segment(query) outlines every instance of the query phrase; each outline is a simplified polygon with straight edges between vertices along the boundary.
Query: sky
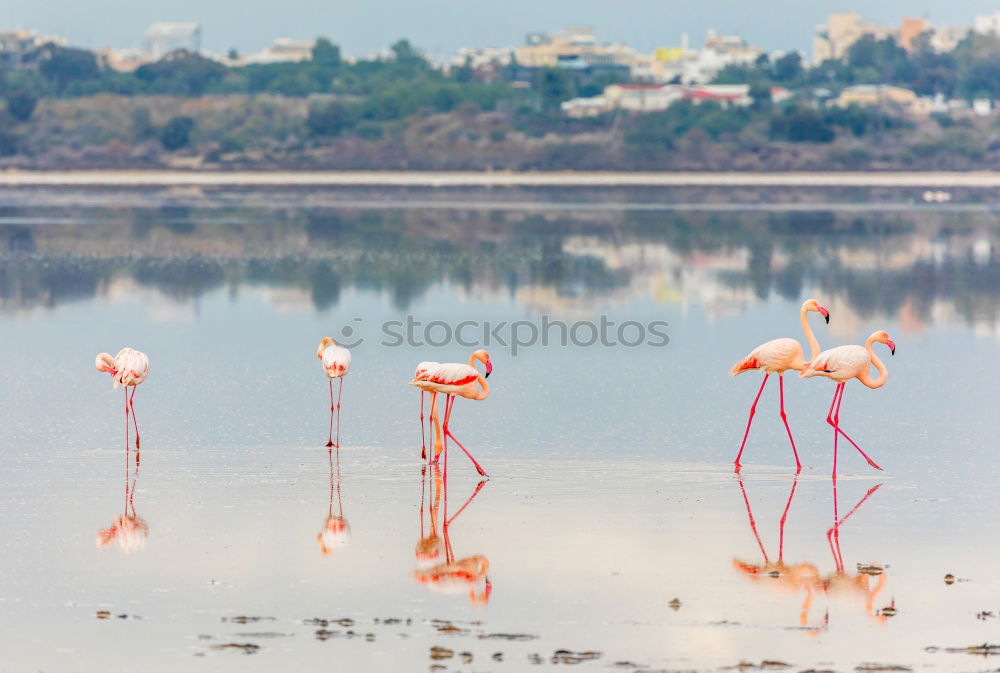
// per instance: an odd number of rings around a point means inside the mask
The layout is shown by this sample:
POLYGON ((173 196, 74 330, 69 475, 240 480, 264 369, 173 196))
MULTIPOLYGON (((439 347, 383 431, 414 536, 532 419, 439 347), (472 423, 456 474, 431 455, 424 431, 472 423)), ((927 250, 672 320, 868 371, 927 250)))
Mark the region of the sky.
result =
POLYGON ((699 45, 709 27, 725 34, 740 34, 759 46, 774 50, 811 50, 811 31, 832 11, 861 11, 870 22, 897 24, 901 16, 925 16, 935 22, 970 25, 974 16, 1000 10, 997 0, 922 0, 875 0, 865 3, 836 0, 705 0, 697 2, 654 0, 511 0, 487 3, 468 0, 381 0, 374 2, 331 0, 178 0, 138 3, 133 0, 0 0, 0 28, 28 27, 66 36, 72 44, 87 47, 141 47, 145 28, 154 21, 194 21, 202 24, 203 48, 220 54, 232 48, 248 53, 265 47, 276 37, 308 38, 323 34, 342 46, 347 55, 368 57, 404 36, 433 56, 448 55, 460 46, 500 46, 521 44, 527 32, 557 30, 566 25, 594 25, 600 41, 622 41, 642 50, 679 43, 681 33, 689 32, 693 46, 699 45))

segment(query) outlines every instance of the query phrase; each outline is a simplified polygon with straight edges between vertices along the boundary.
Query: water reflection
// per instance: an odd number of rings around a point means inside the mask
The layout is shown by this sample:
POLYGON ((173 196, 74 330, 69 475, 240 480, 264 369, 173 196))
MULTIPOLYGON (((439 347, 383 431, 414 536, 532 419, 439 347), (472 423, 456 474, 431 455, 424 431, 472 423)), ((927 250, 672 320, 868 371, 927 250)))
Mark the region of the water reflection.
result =
MULTIPOLYGON (((281 289, 280 302, 300 302, 322 312, 338 305, 345 290, 360 289, 388 293, 396 307, 406 309, 433 287, 444 282, 478 298, 511 297, 534 311, 563 315, 590 314, 597 303, 648 299, 687 306, 700 303, 709 314, 733 313, 773 295, 793 300, 808 286, 829 298, 838 335, 850 332, 857 321, 875 316, 902 316, 905 330, 921 329, 927 323, 965 322, 997 335, 1000 331, 1000 234, 990 213, 907 211, 863 213, 836 210, 811 212, 595 211, 543 214, 514 210, 370 210, 292 207, 266 211, 228 207, 148 209, 138 207, 65 209, 47 207, 39 225, 0 224, 0 311, 53 306, 136 287, 153 288, 168 302, 185 304, 222 287, 233 293, 259 287, 281 289), (105 245, 112 235, 120 245, 105 245)), ((21 221, 38 212, 30 207, 3 208, 6 222, 21 221)))
POLYGON ((879 609, 874 605, 888 583, 888 574, 884 565, 879 563, 857 563, 855 572, 847 572, 840 544, 840 529, 883 484, 877 484, 869 489, 843 517, 839 516, 839 504, 836 479, 832 479, 833 491, 833 524, 826 532, 826 538, 832 557, 834 570, 826 575, 820 571, 820 564, 808 561, 787 563, 784 558, 785 528, 799 482, 797 475, 793 481, 779 521, 778 532, 777 557, 772 558, 759 532, 743 479, 739 477, 738 482, 750 528, 761 554, 762 562, 756 563, 734 557, 732 562, 735 569, 756 585, 774 593, 801 596, 797 627, 812 635, 830 628, 829 600, 843 596, 850 599, 863 598, 864 612, 873 622, 884 623, 896 613, 894 599, 879 609), (826 598, 827 606, 821 619, 811 616, 817 595, 826 598))
POLYGON ((98 531, 95 542, 98 548, 103 550, 115 546, 123 553, 128 554, 140 551, 144 548, 149 534, 149 527, 145 520, 137 515, 135 503, 135 494, 140 466, 138 449, 136 453, 133 469, 131 457, 127 447, 125 460, 126 466, 124 484, 124 506, 122 515, 115 517, 110 527, 98 531))
POLYGON ((487 556, 480 554, 456 558, 450 535, 451 527, 457 517, 465 511, 484 487, 486 480, 480 481, 473 491, 453 515, 448 516, 448 487, 438 463, 421 466, 420 534, 414 551, 418 568, 412 572, 416 581, 437 591, 450 594, 466 594, 473 605, 485 605, 489 602, 493 585, 488 575, 490 565, 487 556), (427 483, 428 469, 432 474, 432 484, 427 483))
POLYGON ((325 556, 331 556, 337 548, 347 545, 350 540, 351 530, 348 522, 343 514, 343 506, 341 492, 341 475, 339 455, 339 450, 328 449, 329 467, 329 499, 327 516, 322 529, 316 537, 321 553, 325 556), (336 499, 336 514, 334 514, 334 503, 336 499))

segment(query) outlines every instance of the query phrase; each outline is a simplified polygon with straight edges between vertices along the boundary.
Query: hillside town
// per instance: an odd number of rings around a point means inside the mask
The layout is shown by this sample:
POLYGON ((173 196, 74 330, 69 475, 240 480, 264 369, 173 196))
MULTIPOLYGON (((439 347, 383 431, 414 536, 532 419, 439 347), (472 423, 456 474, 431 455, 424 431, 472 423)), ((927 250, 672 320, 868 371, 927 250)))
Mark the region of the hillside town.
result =
POLYGON ((529 32, 521 45, 464 47, 446 58, 433 58, 403 38, 381 53, 361 57, 344 54, 330 38, 280 37, 259 51, 215 53, 203 47, 203 27, 196 23, 153 23, 141 36, 141 48, 86 48, 33 28, 0 31, 0 141, 0 165, 28 167, 64 161, 70 164, 346 168, 497 168, 712 169, 735 151, 737 168, 902 167, 973 168, 1000 156, 1000 140, 992 123, 1000 93, 1000 12, 971 18, 969 25, 939 25, 922 18, 902 18, 896 26, 870 24, 858 12, 839 12, 814 29, 811 54, 766 49, 738 36, 708 31, 698 45, 687 34, 646 52, 623 42, 604 42, 592 26, 571 26, 555 32, 529 32))

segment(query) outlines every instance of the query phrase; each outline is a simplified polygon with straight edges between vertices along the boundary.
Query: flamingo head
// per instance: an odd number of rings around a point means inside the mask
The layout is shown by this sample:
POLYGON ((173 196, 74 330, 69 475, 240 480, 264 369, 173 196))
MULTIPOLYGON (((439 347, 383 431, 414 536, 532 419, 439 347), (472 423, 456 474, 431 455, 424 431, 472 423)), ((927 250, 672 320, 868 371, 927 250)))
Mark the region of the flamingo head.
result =
POLYGON ((115 373, 114 360, 110 354, 102 352, 97 355, 95 361, 95 367, 100 372, 107 372, 113 374, 115 373))
POLYGON ((820 313, 824 318, 827 324, 829 324, 830 318, 828 309, 819 303, 816 299, 813 298, 806 301, 803 306, 802 309, 806 311, 814 311, 820 313))
POLYGON ((891 356, 895 354, 895 344, 886 331, 882 330, 872 333, 870 340, 886 344, 890 349, 891 356))
POLYGON ((492 371, 492 366, 489 354, 486 350, 481 349, 474 352, 471 357, 470 362, 478 360, 484 364, 485 368, 485 374, 484 378, 488 378, 492 371))
POLYGON ((317 358, 322 359, 323 355, 323 351, 330 345, 334 345, 334 340, 330 337, 324 337, 321 341, 319 346, 317 350, 317 358))

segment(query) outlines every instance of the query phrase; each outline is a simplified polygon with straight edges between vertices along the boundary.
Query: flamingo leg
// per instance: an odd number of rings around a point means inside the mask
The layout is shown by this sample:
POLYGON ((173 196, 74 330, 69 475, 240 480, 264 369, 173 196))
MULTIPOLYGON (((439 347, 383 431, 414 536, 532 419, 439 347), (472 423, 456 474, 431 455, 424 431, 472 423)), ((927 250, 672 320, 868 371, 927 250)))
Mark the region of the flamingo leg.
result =
POLYGON ((125 442, 126 454, 128 454, 130 450, 129 433, 129 404, 127 387, 124 387, 124 400, 125 422, 125 431, 126 429, 125 442))
POLYGON ((790 440, 796 462, 796 475, 801 471, 801 466, 792 434, 789 427, 784 406, 783 381, 783 375, 779 372, 779 388, 780 410, 780 416, 784 424, 790 440))
POLYGON ((330 418, 329 437, 328 441, 326 445, 329 448, 334 446, 333 439, 333 420, 334 406, 332 384, 332 379, 333 378, 329 379, 330 407, 330 418))
MULTIPOLYGON (((883 469, 877 464, 861 449, 859 445, 842 430, 839 425, 839 417, 840 407, 843 399, 845 383, 839 383, 839 399, 836 400, 836 409, 833 411, 832 424, 835 430, 835 461, 834 465, 836 466, 836 434, 841 435, 850 442, 872 467, 881 471, 883 469)), ((833 473, 836 474, 836 469, 833 473)))
MULTIPOLYGON (((341 399, 342 393, 343 379, 341 376, 339 379, 338 395, 336 407, 336 441, 335 445, 338 450, 340 449, 339 442, 340 421, 341 411, 341 399)), ((339 459, 339 452, 338 457, 339 459)))
POLYGON ((756 406, 768 379, 770 375, 769 374, 765 374, 764 378, 750 409, 748 421, 744 435, 738 454, 735 460, 735 471, 739 472, 741 468, 740 460, 745 446, 755 412, 756 406))
POLYGON ((421 390, 420 395, 420 422, 422 441, 421 459, 424 460, 426 457, 426 441, 424 423, 425 418, 424 413, 425 391, 421 390))
POLYGON ((449 395, 446 407, 445 418, 443 428, 444 434, 446 438, 450 437, 468 457, 470 459, 480 475, 485 477, 489 476, 468 450, 464 447, 450 431, 449 427, 449 423, 455 400, 454 395, 449 395))
POLYGON ((431 407, 429 425, 431 434, 434 441, 434 453, 432 462, 437 463, 443 448, 440 419, 437 410, 437 392, 430 392, 431 400, 431 407))
POLYGON ((135 430, 136 437, 135 446, 137 450, 137 454, 136 459, 139 459, 140 438, 139 434, 134 406, 134 397, 137 390, 137 386, 133 386, 131 395, 129 398, 129 405, 135 430))

